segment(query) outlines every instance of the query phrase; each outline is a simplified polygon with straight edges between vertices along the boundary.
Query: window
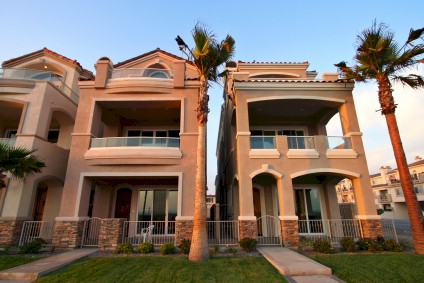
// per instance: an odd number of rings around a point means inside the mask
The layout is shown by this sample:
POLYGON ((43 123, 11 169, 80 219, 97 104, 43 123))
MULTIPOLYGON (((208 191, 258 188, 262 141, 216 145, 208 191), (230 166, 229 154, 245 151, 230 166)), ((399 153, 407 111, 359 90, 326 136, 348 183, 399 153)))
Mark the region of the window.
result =
POLYGON ((133 129, 129 129, 126 131, 127 137, 143 137, 140 139, 127 139, 127 146, 147 146, 170 147, 179 147, 179 130, 153 130, 133 129))
POLYGON ((47 138, 48 142, 53 143, 57 143, 58 141, 59 134, 59 130, 51 130, 48 132, 48 136, 47 138))
POLYGON ((321 219, 322 219, 320 199, 319 192, 319 188, 304 188, 300 189, 294 189, 295 199, 295 208, 296 214, 299 219, 299 233, 323 233, 323 227, 321 219))
POLYGON ((17 130, 13 129, 14 130, 7 130, 6 133, 5 138, 11 139, 16 138, 16 136, 17 130))
POLYGON ((392 208, 390 204, 383 204, 383 210, 386 211, 392 211, 392 208))
POLYGON ((403 190, 401 189, 396 189, 396 195, 399 196, 403 196, 403 190))
POLYGON ((418 194, 422 194, 424 192, 422 187, 415 187, 414 190, 415 188, 415 193, 418 194))
POLYGON ((163 71, 155 71, 153 72, 148 76, 154 78, 158 78, 167 79, 168 77, 168 75, 163 71))

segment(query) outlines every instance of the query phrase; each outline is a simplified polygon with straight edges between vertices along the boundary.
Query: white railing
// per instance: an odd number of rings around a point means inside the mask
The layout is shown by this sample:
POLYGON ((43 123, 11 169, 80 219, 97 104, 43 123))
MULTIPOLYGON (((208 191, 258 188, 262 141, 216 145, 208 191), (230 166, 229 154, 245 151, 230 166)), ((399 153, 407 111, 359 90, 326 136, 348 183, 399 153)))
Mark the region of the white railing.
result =
POLYGON ((253 149, 274 149, 275 147, 275 137, 273 136, 251 136, 250 139, 250 148, 253 149))
POLYGON ((22 245, 33 241, 38 238, 41 238, 46 241, 47 245, 52 245, 52 238, 55 222, 53 221, 24 221, 23 225, 20 238, 19 245, 22 245))
POLYGON ((314 137, 312 136, 289 136, 287 137, 288 143, 288 148, 291 149, 313 149, 315 148, 314 137))
POLYGON ((238 244, 239 232, 239 225, 238 221, 207 221, 208 241, 209 245, 234 245, 238 244))
POLYGON ((326 139, 327 149, 352 149, 351 141, 350 137, 332 136, 327 136, 326 139))
POLYGON ((122 243, 129 243, 133 245, 137 245, 141 244, 144 240, 155 245, 160 245, 168 243, 175 243, 175 221, 125 221, 123 226, 122 237, 122 243), (154 226, 146 237, 143 233, 143 229, 146 229, 152 225, 154 226))
POLYGON ((377 198, 380 203, 390 203, 392 200, 391 195, 377 195, 377 198))
POLYGON ((281 245, 281 235, 280 220, 276 217, 269 215, 268 215, 257 218, 257 235, 258 245, 281 245))
POLYGON ((16 139, 6 138, 0 138, 0 143, 6 144, 7 146, 12 147, 15 145, 16 141, 16 139))
POLYGON ((331 239, 331 243, 339 243, 339 240, 344 237, 350 237, 356 239, 362 238, 363 237, 361 224, 359 219, 326 219, 324 220, 298 220, 299 230, 299 235, 314 240, 324 237, 331 239))
POLYGON ((410 225, 409 220, 384 219, 381 219, 384 237, 386 239, 391 239, 397 241, 397 242, 406 243, 412 244, 413 242, 412 233, 410 225))
POLYGON ((169 79, 173 77, 173 74, 171 70, 164 69, 150 68, 132 68, 130 69, 117 69, 113 70, 112 74, 111 79, 122 78, 129 78, 146 77, 164 79, 169 79))
POLYGON ((169 147, 178 148, 180 145, 180 138, 162 137, 110 137, 108 138, 92 138, 90 148, 109 147, 169 147))

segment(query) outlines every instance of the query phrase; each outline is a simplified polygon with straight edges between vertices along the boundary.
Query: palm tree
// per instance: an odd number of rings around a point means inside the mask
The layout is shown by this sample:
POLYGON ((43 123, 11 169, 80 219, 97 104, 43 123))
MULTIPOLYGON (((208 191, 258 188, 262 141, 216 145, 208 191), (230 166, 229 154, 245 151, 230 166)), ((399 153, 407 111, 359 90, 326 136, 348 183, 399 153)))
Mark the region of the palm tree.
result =
POLYGON ((45 167, 45 163, 39 160, 33 154, 35 150, 31 150, 21 147, 14 147, 10 146, 5 143, 0 142, 0 188, 6 187, 6 184, 4 180, 7 172, 14 178, 22 182, 27 176, 37 173, 41 173, 41 169, 45 167))
POLYGON ((218 42, 215 37, 205 26, 198 23, 192 31, 192 36, 194 41, 195 47, 191 50, 178 35, 176 39, 181 51, 187 55, 196 68, 199 76, 200 86, 198 96, 197 118, 198 124, 198 133, 196 159, 196 174, 195 201, 193 225, 193 232, 189 256, 189 260, 194 261, 201 261, 209 259, 208 240, 206 226, 206 145, 207 119, 209 110, 208 105, 209 98, 207 92, 211 82, 218 82, 219 76, 217 68, 227 61, 233 56, 235 41, 231 36, 227 35, 223 41, 218 42), (186 49, 190 53, 185 53, 186 49))
POLYGON ((424 87, 424 81, 422 76, 412 73, 403 75, 421 62, 423 58, 416 58, 424 54, 424 44, 414 44, 414 42, 423 37, 424 28, 416 30, 411 29, 408 38, 402 47, 394 39, 394 33, 383 23, 378 24, 374 21, 372 28, 366 29, 357 36, 356 53, 354 57, 356 64, 352 67, 346 66, 346 62, 342 62, 335 64, 344 75, 344 79, 352 79, 358 82, 365 82, 369 80, 373 80, 377 82, 378 88, 378 97, 381 108, 381 114, 385 116, 390 138, 392 145, 400 177, 401 184, 407 207, 413 236, 414 240, 415 252, 419 254, 424 254, 424 227, 423 216, 414 189, 400 136, 395 114, 396 106, 393 95, 392 82, 399 82, 414 89, 424 87))

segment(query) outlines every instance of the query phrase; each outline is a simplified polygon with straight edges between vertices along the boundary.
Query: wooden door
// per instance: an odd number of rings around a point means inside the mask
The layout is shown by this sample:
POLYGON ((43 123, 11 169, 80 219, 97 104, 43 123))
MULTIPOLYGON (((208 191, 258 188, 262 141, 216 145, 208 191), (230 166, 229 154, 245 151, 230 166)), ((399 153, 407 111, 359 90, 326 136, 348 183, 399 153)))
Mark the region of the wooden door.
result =
POLYGON ((131 200, 132 194, 132 190, 127 188, 122 188, 117 191, 116 203, 115 210, 115 218, 124 218, 128 220, 130 219, 131 200))
POLYGON ((37 192, 35 204, 34 213, 34 221, 42 221, 43 217, 46 199, 48 187, 38 187, 37 192))

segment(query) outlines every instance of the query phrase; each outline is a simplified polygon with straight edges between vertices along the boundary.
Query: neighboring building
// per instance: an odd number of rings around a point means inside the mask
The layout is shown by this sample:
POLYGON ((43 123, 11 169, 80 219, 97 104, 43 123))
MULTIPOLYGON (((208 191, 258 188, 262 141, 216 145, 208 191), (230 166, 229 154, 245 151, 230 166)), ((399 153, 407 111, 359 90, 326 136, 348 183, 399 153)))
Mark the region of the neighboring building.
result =
POLYGON ((225 209, 221 214, 222 219, 239 220, 239 237, 267 238, 281 238, 284 244, 288 246, 297 244, 299 235, 329 235, 330 230, 323 220, 341 219, 335 187, 341 180, 347 177, 351 179, 356 198, 357 219, 361 220, 363 235, 374 237, 382 234, 380 218, 377 214, 374 206, 366 160, 352 94, 353 82, 339 80, 337 74, 324 73, 322 80, 315 79, 317 72, 307 70, 309 63, 267 63, 255 62, 247 63, 238 61, 227 63, 227 77, 225 81, 224 103, 222 107, 217 149, 218 162, 217 201, 225 209), (341 126, 344 137, 327 137, 326 124, 337 112, 340 116, 341 126))
MULTIPOLYGON (((400 184, 399 173, 397 169, 392 170, 390 166, 382 166, 379 173, 370 176, 373 191, 375 198, 375 204, 376 208, 382 211, 381 217, 388 219, 401 219, 405 220, 409 219, 405 200, 402 189, 400 184)), ((417 156, 414 162, 408 165, 411 176, 413 180, 415 190, 421 209, 424 214, 424 161, 421 157, 417 156)))
POLYGON ((23 182, 19 182, 13 179, 9 180, 7 187, 0 192, 0 244, 17 244, 24 221, 52 221, 58 215, 71 143, 71 135, 73 131, 79 98, 78 79, 93 79, 92 73, 82 68, 77 62, 45 48, 35 52, 3 62, 0 77, 0 141, 12 145, 35 150, 35 155, 45 162, 46 166, 41 173, 29 177, 23 182))
POLYGON ((345 178, 336 185, 335 187, 338 200, 338 203, 354 203, 355 201, 354 192, 352 182, 349 178, 345 178))
POLYGON ((215 213, 211 211, 214 209, 211 207, 215 207, 216 199, 215 195, 208 195, 206 196, 207 214, 207 219, 212 220, 216 220, 210 215, 215 213))

